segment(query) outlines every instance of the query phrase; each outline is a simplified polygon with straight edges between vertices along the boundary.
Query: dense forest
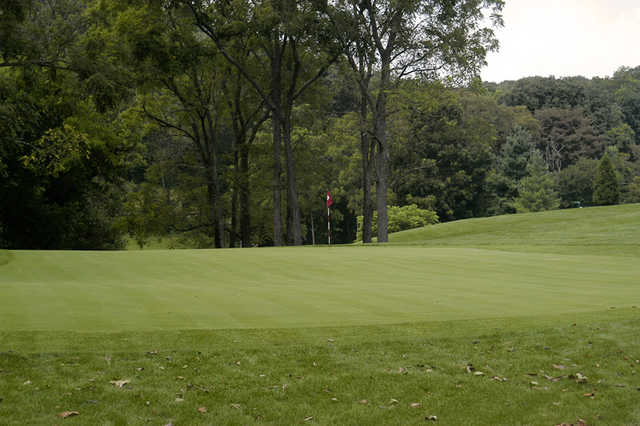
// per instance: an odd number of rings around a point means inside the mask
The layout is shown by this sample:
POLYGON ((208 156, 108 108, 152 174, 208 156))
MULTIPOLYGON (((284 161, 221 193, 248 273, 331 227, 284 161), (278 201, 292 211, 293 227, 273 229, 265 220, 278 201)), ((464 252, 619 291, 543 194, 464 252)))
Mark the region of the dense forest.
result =
POLYGON ((610 78, 536 77, 498 83, 482 82, 478 77, 488 52, 499 48, 493 30, 501 24, 502 0, 428 0, 300 1, 4 0, 0 5, 0 248, 63 249, 121 249, 131 240, 141 247, 160 237, 171 247, 242 247, 323 243, 327 241, 326 191, 331 191, 332 240, 338 243, 387 241, 387 233, 421 225, 465 218, 583 206, 640 202, 640 68, 619 67, 610 78))

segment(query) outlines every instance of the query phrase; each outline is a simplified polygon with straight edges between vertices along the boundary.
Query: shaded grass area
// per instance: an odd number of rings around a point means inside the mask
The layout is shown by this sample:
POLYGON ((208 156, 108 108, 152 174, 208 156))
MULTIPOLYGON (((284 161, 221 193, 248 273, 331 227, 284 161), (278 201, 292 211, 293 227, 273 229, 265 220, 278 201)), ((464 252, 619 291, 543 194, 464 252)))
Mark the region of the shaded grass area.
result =
POLYGON ((69 409, 81 414, 64 420, 64 424, 307 424, 424 424, 426 417, 437 416, 439 424, 555 424, 583 419, 589 424, 635 424, 640 422, 640 338, 640 309, 629 308, 594 313, 475 321, 452 321, 379 326, 295 329, 132 332, 122 333, 0 332, 0 416, 3 424, 52 424, 62 421, 56 415, 69 409), (119 380, 131 381, 120 389, 109 382, 119 380), (578 373, 587 379, 578 384, 578 373), (467 365, 473 364, 473 373, 467 372, 467 365))
POLYGON ((602 310, 612 305, 620 307, 640 304, 640 261, 626 256, 561 255, 554 253, 523 253, 484 249, 411 247, 323 247, 319 248, 284 248, 233 250, 202 250, 103 252, 16 251, 10 263, 0 267, 0 291, 2 295, 0 314, 0 330, 142 331, 147 330, 294 327, 386 324, 404 322, 502 317, 602 310))
POLYGON ((390 235, 391 244, 449 247, 486 247, 511 251, 574 254, 597 254, 635 256, 640 256, 640 204, 562 210, 472 219, 445 223, 401 232, 390 235))
POLYGON ((13 255, 12 254, 12 253, 7 250, 1 250, 0 248, 0 266, 2 266, 8 264, 11 260, 13 255))

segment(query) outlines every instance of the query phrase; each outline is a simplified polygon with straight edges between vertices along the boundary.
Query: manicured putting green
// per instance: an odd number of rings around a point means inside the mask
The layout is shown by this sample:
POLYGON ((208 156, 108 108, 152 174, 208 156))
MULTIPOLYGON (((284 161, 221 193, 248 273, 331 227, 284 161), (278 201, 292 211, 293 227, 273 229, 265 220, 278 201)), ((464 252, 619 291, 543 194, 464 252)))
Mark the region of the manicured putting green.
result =
POLYGON ((355 325, 539 315, 568 312, 591 311, 640 305, 640 262, 635 257, 503 251, 467 248, 381 247, 283 248, 236 250, 194 250, 110 252, 13 251, 8 262, 0 268, 0 330, 132 331, 137 330, 293 327, 335 325, 355 325))

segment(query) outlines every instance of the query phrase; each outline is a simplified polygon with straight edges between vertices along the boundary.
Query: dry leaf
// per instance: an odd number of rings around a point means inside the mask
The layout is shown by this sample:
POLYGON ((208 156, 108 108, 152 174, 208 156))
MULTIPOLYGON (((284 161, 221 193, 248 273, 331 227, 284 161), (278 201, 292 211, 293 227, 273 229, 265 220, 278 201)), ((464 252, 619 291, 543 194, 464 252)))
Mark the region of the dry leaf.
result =
POLYGON ((305 422, 313 420, 313 416, 309 416, 304 419, 305 422))
POLYGON ((530 384, 532 386, 537 386, 539 385, 538 382, 534 381, 531 381, 530 384))
POLYGON ((130 380, 126 379, 122 379, 120 380, 116 380, 110 381, 110 383, 115 385, 116 387, 121 388, 130 383, 130 380))
POLYGON ((207 413, 207 408, 203 406, 204 407, 200 407, 199 406, 198 411, 203 414, 207 413))
POLYGON ((232 408, 239 409, 241 408, 241 405, 237 403, 232 403, 231 406, 232 408))
POLYGON ((393 405, 393 404, 397 404, 400 402, 396 399, 392 398, 389 403, 393 405))
POLYGON ((364 399, 362 400, 360 400, 359 403, 364 405, 368 404, 368 400, 364 399))
POLYGON ((331 401, 336 402, 339 400, 335 397, 333 397, 332 396, 331 401))
POLYGON ((595 393, 593 392, 589 393, 585 393, 584 396, 587 397, 595 397, 595 393))
POLYGON ((563 370, 567 368, 563 365, 553 364, 553 367, 554 369, 563 370))
POLYGON ((78 411, 65 411, 63 412, 58 414, 58 417, 62 418, 66 418, 76 416, 80 414, 78 411))
POLYGON ((178 396, 175 400, 175 402, 178 402, 179 403, 184 401, 184 399, 179 397, 178 396))
POLYGON ((28 380, 24 382, 23 385, 30 385, 33 383, 29 380, 28 380))
POLYGON ((430 415, 425 417, 425 420, 430 421, 436 421, 438 420, 437 416, 433 415, 430 415))
POLYGON ((412 408, 418 408, 422 405, 418 402, 413 402, 415 403, 411 403, 410 406, 412 408))
POLYGON ((484 374, 483 372, 479 371, 475 371, 473 374, 476 376, 483 376, 484 374))

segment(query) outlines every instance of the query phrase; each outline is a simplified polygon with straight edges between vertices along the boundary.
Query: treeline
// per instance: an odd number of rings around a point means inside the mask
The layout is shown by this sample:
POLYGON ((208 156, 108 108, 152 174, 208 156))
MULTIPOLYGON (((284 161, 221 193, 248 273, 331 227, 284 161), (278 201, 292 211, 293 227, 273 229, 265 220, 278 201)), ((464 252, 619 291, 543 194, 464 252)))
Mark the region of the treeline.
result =
POLYGON ((142 246, 161 236, 177 247, 240 247, 327 242, 325 192, 332 191, 332 241, 346 243, 357 239, 386 241, 388 232, 420 224, 507 213, 607 203, 640 201, 640 69, 620 68, 610 79, 536 78, 486 85, 476 78, 487 52, 498 47, 491 28, 484 28, 483 14, 492 13, 494 25, 499 25, 502 2, 495 0, 345 2, 221 1, 30 0, 5 2, 0 7, 0 248, 121 249, 129 237, 142 246), (599 196, 597 181, 615 193, 617 198, 599 196), (599 170, 599 164, 610 163, 611 174, 599 170))

